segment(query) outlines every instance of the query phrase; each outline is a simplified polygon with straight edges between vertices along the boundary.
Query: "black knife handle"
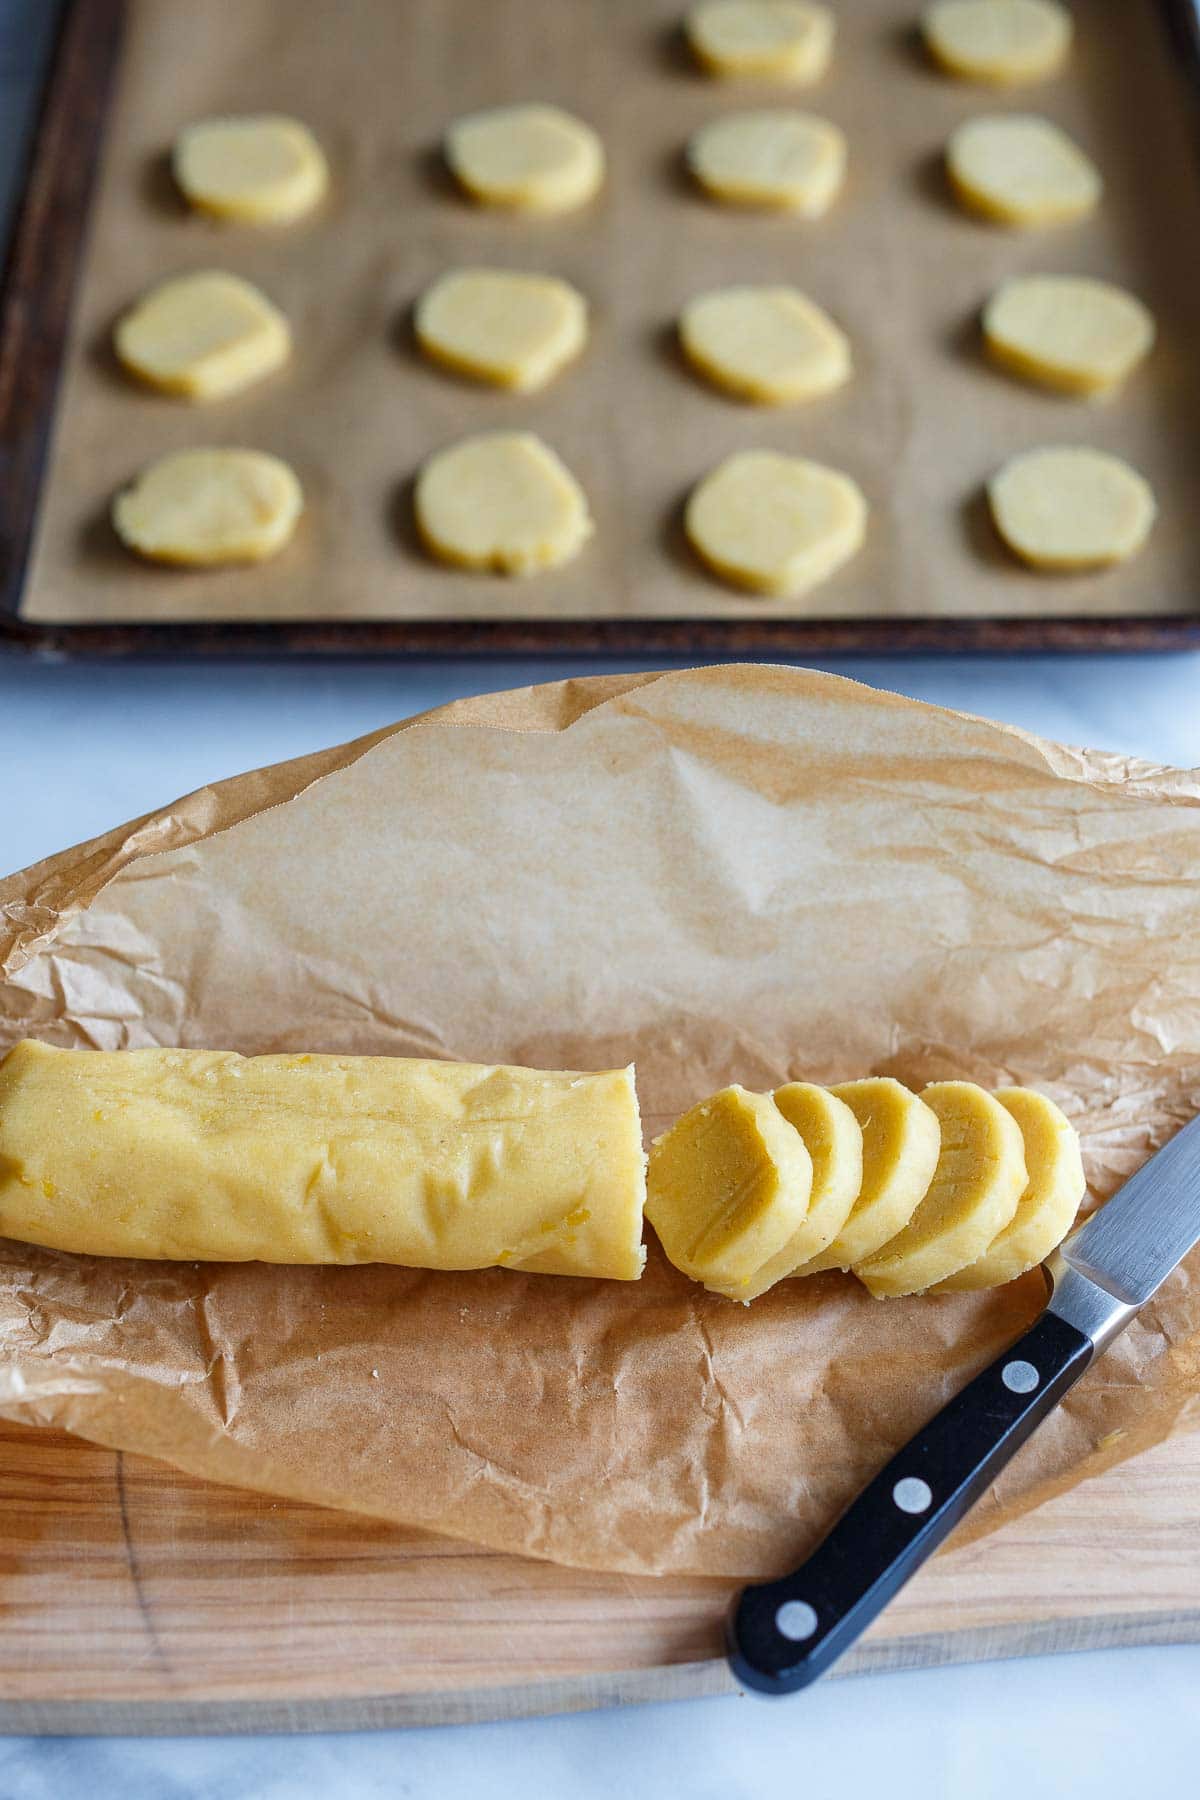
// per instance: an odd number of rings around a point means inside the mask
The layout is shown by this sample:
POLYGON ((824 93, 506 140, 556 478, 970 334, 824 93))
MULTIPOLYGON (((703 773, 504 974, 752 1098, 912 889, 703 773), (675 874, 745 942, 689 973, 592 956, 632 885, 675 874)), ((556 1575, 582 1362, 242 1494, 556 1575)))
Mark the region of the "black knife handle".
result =
POLYGON ((765 1694, 783 1696, 811 1684, 856 1640, 893 1596, 946 1537, 1087 1367, 1095 1350, 1091 1338, 1048 1310, 1032 1328, 944 1407, 856 1498, 810 1557, 794 1574, 743 1590, 732 1607, 727 1632, 730 1664, 739 1683, 765 1694))

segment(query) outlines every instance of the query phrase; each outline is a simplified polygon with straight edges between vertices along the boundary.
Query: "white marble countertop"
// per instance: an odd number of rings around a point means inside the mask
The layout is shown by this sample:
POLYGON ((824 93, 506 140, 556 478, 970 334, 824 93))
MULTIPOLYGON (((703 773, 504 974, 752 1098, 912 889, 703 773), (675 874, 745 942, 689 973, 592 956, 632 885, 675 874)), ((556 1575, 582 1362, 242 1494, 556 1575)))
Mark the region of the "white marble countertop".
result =
MULTIPOLYGON (((238 1739, 0 1739, 0 1800, 242 1800, 372 1800, 401 1795, 458 1796, 479 1787, 493 1800, 545 1795, 606 1798, 617 1784, 644 1800, 795 1794, 900 1800, 1118 1799, 1135 1790, 1165 1796, 1193 1794, 1200 1765, 1200 1646, 1044 1659, 827 1683, 783 1705, 737 1698, 448 1731, 238 1739)), ((0 757, 9 777, 0 788, 0 866, 9 871, 219 777, 331 744, 465 693, 631 664, 522 663, 170 666, 41 665, 0 660, 0 757)), ((858 679, 1060 737, 1175 763, 1200 764, 1200 656, 1183 657, 854 661, 825 665, 858 679)), ((0 0, 0 214, 11 183, 22 99, 49 0, 0 0)))

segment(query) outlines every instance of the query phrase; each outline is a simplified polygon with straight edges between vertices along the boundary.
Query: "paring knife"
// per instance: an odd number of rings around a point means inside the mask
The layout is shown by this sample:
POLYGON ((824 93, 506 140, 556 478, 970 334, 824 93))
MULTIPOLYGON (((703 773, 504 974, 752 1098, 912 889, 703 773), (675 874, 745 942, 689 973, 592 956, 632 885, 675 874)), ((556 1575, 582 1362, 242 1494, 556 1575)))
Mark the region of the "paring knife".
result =
POLYGON ((1197 1117, 1178 1133, 1066 1241, 1044 1267, 1051 1287, 1047 1308, 1028 1332, 944 1407, 861 1493, 802 1567, 782 1579, 744 1589, 732 1607, 727 1632, 730 1666, 741 1684, 764 1694, 785 1695, 811 1684, 849 1647, 957 1524, 1016 1452, 1200 1239, 1200 1121, 1197 1117))

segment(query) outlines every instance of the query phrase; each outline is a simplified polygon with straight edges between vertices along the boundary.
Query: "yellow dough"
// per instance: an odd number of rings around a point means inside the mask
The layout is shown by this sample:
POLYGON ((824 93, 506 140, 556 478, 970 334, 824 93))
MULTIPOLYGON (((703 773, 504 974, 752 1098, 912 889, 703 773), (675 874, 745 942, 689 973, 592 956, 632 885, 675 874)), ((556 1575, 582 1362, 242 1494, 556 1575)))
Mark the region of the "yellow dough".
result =
POLYGON ((731 1297, 746 1297, 756 1271, 788 1243, 808 1212, 813 1164, 800 1134, 785 1120, 772 1099, 733 1084, 690 1109, 651 1148, 647 1178, 646 1213, 670 1261, 685 1274, 731 1297))
POLYGON ((1101 394, 1113 390, 1147 354, 1155 339, 1155 320, 1147 307, 1133 295, 1109 283, 1079 276, 1031 275, 1010 279, 991 296, 983 312, 983 332, 988 353, 997 364, 1027 379, 1076 394, 1101 394))
POLYGON ((937 1082, 923 1090, 922 1101, 939 1119, 941 1147, 932 1181, 906 1225, 868 1258, 855 1260, 854 1272, 876 1297, 921 1293, 977 1259, 1014 1217, 1027 1180, 1022 1131, 1009 1111, 983 1089, 966 1081, 937 1082))
POLYGON ((700 128, 687 144, 687 163, 694 177, 711 196, 727 204, 792 211, 816 219, 829 208, 843 183, 846 161, 846 143, 843 134, 829 122, 802 112, 785 109, 729 113, 700 128))
POLYGON ((415 508, 419 531, 428 548, 442 560, 465 567, 524 576, 573 559, 593 531, 584 494, 561 460, 533 433, 498 432, 465 439, 432 457, 423 467, 416 483, 415 508))
POLYGON ((234 448, 187 450, 166 455, 147 467, 129 487, 116 496, 112 512, 114 527, 127 547, 152 560, 183 565, 210 565, 268 560, 289 541, 304 505, 298 478, 286 463, 263 452, 234 448))
POLYGON ((554 213, 581 207, 598 191, 604 176, 604 152, 598 135, 578 118, 552 105, 509 105, 470 115, 455 122, 446 135, 445 152, 448 164, 459 182, 476 200, 489 205, 540 213, 554 213))
POLYGON ((178 186, 193 206, 223 218, 254 224, 288 224, 310 211, 324 197, 328 184, 328 169, 320 146, 308 128, 295 119, 277 115, 212 118, 187 127, 176 140, 172 165, 178 186))
POLYGON ((118 323, 113 337, 117 356, 125 368, 158 389, 199 401, 215 400, 239 391, 278 368, 290 354, 291 340, 287 319, 256 287, 236 276, 216 271, 204 271, 167 280, 147 292, 118 323))
POLYGON ((1003 1285, 1046 1260, 1070 1229, 1087 1188, 1078 1137, 1070 1122, 1050 1099, 1031 1089, 1015 1088, 996 1092, 995 1099, 1013 1116, 1022 1134, 1028 1181, 1011 1222, 993 1239, 983 1255, 941 1284, 939 1291, 975 1290, 1003 1285))
POLYGON ((807 86, 819 80, 830 64, 835 32, 834 16, 827 7, 804 0, 701 0, 688 13, 684 29, 695 57, 709 73, 723 77, 758 77, 782 83, 807 86))
POLYGON ((1072 16, 1055 0, 934 0, 921 18, 925 43, 936 62, 950 73, 975 80, 1005 85, 1037 80, 1055 73, 1066 59, 1072 40, 1072 16))
POLYGON ((998 532, 1015 554, 1033 567, 1055 571, 1096 568, 1130 559, 1144 543, 1158 512, 1152 490, 1143 477, 1119 458, 1085 447, 1047 447, 1020 454, 1006 463, 988 484, 988 501, 998 532))
POLYGON ((946 164, 952 188, 963 204, 1000 222, 1023 226, 1043 226, 1077 219, 1093 212, 1099 201, 1103 186, 1097 169, 1065 132, 1047 120, 1024 114, 981 116, 968 121, 953 132, 946 149, 946 164))
POLYGON ((776 1090, 773 1097, 780 1113, 799 1133, 810 1155, 812 1167, 811 1192, 806 1216, 781 1251, 764 1263, 733 1297, 749 1302, 791 1275, 828 1247, 844 1225, 861 1192, 863 1173, 863 1130, 850 1107, 827 1089, 797 1081, 776 1090))
POLYGON ((864 538, 867 514, 866 501, 855 483, 845 475, 817 463, 764 450, 736 452, 700 482, 688 500, 685 517, 686 535, 699 556, 720 576, 740 586, 774 596, 797 598, 837 570, 860 548, 864 538))
POLYGON ((458 372, 505 387, 525 391, 542 387, 583 349, 587 335, 587 316, 584 298, 566 282, 547 276, 482 269, 461 269, 443 276, 422 295, 416 310, 414 330, 425 354, 458 372))
POLYGON ((25 1040, 0 1064, 0 1233, 22 1240, 78 1253, 162 1259, 320 1263, 386 1262, 435 1269, 472 1269, 498 1264, 539 1272, 636 1280, 643 1266, 644 1153, 632 1070, 580 1074, 387 1058, 287 1055, 244 1058, 231 1052, 153 1049, 124 1052, 64 1051, 25 1040))
POLYGON ((680 316, 679 331, 682 348, 693 366, 715 383, 745 399, 769 406, 794 403, 831 391, 849 379, 852 368, 849 340, 815 303, 791 287, 741 286, 717 290, 691 301, 680 316))
POLYGON ((839 1085, 829 1090, 850 1108, 862 1129, 862 1181, 859 1195, 843 1227, 826 1250, 793 1272, 805 1276, 826 1269, 847 1269, 873 1253, 907 1223, 927 1191, 938 1161, 941 1137, 939 1119, 925 1102, 892 1078, 874 1077, 839 1085))

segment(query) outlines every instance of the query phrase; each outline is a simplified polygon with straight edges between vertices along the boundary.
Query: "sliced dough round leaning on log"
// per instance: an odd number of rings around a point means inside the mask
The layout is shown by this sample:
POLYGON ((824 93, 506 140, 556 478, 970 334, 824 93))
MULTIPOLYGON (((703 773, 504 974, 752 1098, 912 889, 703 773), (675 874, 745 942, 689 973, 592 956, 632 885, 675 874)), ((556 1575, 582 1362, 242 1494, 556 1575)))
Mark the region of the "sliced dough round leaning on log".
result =
POLYGON ((978 116, 962 124, 950 137, 946 151, 946 167, 953 190, 967 207, 1000 222, 1022 226, 1042 226, 1079 219, 1095 210, 1102 192, 1102 179, 1092 162, 1064 131, 1045 119, 1023 114, 978 116))
POLYGON ((1044 1095, 1024 1087, 997 1091, 993 1097, 1014 1117, 1022 1133, 1028 1181, 1011 1222, 994 1238, 982 1256, 939 1285, 938 1291, 976 1290, 1003 1285, 1045 1261, 1070 1230, 1087 1188, 1077 1132, 1057 1106, 1044 1095))
POLYGON ((528 391, 541 387, 583 350, 587 335, 587 311, 582 295, 565 281, 542 275, 476 268, 452 270, 433 283, 419 299, 414 318, 417 340, 427 356, 460 373, 510 389, 528 391))
POLYGON ((817 218, 829 208, 843 183, 846 161, 846 142, 842 132, 828 121, 800 111, 779 109, 729 113, 702 127, 690 138, 686 153, 687 164, 698 183, 714 198, 726 204, 796 212, 807 218, 817 218))
POLYGON ((172 161, 175 180, 191 205, 222 218, 253 224, 287 224, 307 213, 324 197, 328 184, 328 169, 321 147, 309 129, 297 120, 279 115, 208 118, 184 129, 175 142, 172 161))
POLYGON ((798 1277, 829 1269, 846 1269, 870 1255, 906 1225, 928 1189, 938 1161, 941 1137, 938 1117, 923 1100, 892 1078, 875 1077, 834 1086, 830 1091, 848 1105, 862 1128, 862 1179, 859 1197, 835 1239, 824 1251, 793 1271, 798 1277))
POLYGON ((1058 71, 1067 57, 1074 32, 1070 14, 1055 0, 936 0, 925 9, 921 23, 925 43, 934 60, 946 71, 968 79, 1006 85, 1042 79, 1058 71))
POLYGON ((709 73, 722 77, 754 77, 798 85, 811 85, 824 75, 831 59, 835 32, 834 16, 827 7, 804 0, 700 0, 688 13, 684 29, 695 57, 709 73))
POLYGON ((559 107, 537 104, 501 106, 455 120, 445 135, 445 160, 464 189, 482 204, 535 213, 555 213, 575 209, 590 200, 602 183, 605 165, 602 142, 590 126, 559 107))
POLYGON ((593 531, 584 494, 570 472, 553 451, 532 433, 498 432, 466 438, 431 457, 420 470, 415 489, 415 516, 423 542, 441 560, 463 567, 523 576, 564 563, 574 557, 593 531))
POLYGON ((922 1099, 939 1120, 942 1147, 929 1189, 904 1228, 870 1257, 855 1263, 854 1272, 877 1298, 923 1292, 977 1259, 1013 1218, 1027 1181, 1022 1132, 1012 1115, 982 1088, 965 1081, 935 1082, 922 1091, 922 1099))
POLYGON ((1091 448, 1071 446, 1035 449, 1010 459, 988 483, 989 506, 999 534, 1015 554, 1033 567, 1055 571, 1085 570, 1129 560, 1144 544, 1158 512, 1152 489, 1142 476, 1122 460, 1091 448))
POLYGON ((1012 278, 997 289, 985 306, 982 320, 985 344, 993 361, 1021 377, 1071 393, 1089 395, 1109 392, 1122 382, 1153 346, 1156 328, 1153 315, 1138 298, 1113 284, 1079 276, 1031 275, 1012 278))
POLYGON ((287 319, 254 285, 236 276, 218 271, 201 271, 169 279, 152 288, 119 320, 113 337, 116 354, 125 368, 158 389, 199 401, 215 400, 238 392, 280 367, 290 354, 291 340, 287 319))
POLYGON ((812 1183, 807 1215, 780 1252, 766 1261, 734 1297, 750 1301, 790 1275, 828 1247, 845 1223, 861 1191, 863 1174, 863 1130, 850 1107, 827 1089, 808 1083, 794 1082, 775 1090, 773 1098, 782 1116, 799 1132, 812 1161, 812 1183))
POLYGON ((742 398, 764 405, 787 405, 833 391, 849 378, 852 367, 849 341, 823 310, 797 289, 781 286, 739 286, 716 290, 698 297, 686 305, 679 320, 679 338, 689 362, 711 381, 742 398))
POLYGON ((758 1269, 788 1243, 808 1213, 813 1165, 800 1134, 786 1121, 771 1098, 732 1085, 693 1107, 651 1146, 648 1168, 646 1213, 670 1261, 685 1274, 731 1297, 740 1297, 758 1269))
POLYGON ((835 572, 863 545, 868 507, 859 487, 846 475, 814 462, 769 451, 741 451, 728 458, 698 484, 686 502, 685 531, 695 551, 719 575, 741 587, 777 597, 798 597, 835 572))
POLYGON ((144 469, 131 485, 115 497, 112 514, 115 529, 126 546, 151 560, 187 566, 205 566, 266 560, 281 550, 290 538, 303 508, 302 489, 292 469, 280 459, 262 452, 238 448, 190 449, 166 455, 144 469))

